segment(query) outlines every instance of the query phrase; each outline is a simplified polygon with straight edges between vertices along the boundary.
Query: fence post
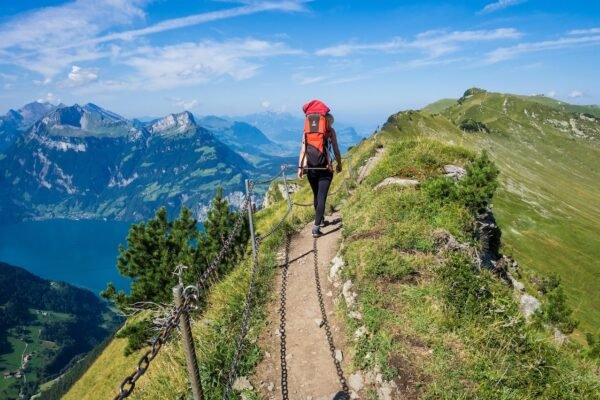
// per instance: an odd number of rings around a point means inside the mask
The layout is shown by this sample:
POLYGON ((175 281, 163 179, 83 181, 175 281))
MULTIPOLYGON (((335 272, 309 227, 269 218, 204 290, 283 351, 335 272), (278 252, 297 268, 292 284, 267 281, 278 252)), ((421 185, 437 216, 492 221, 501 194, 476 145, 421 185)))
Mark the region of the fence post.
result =
MULTIPOLYGON (((183 347, 186 363, 188 373, 194 400, 203 400, 203 393, 195 349, 191 332, 189 316, 188 312, 184 311, 180 315, 178 323, 182 337, 183 347)), ((183 286, 179 284, 173 288, 173 291, 176 307, 180 307, 183 302, 183 286)))
POLYGON ((248 178, 245 181, 246 194, 248 201, 248 211, 249 225, 251 234, 253 254, 254 259, 257 260, 258 256, 256 244, 256 240, 254 226, 253 218, 252 201, 252 196, 250 192, 250 184, 248 178))
POLYGON ((284 164, 282 167, 282 174, 284 183, 284 187, 286 192, 286 196, 288 203, 288 207, 291 208, 292 206, 292 202, 290 193, 287 181, 286 172, 286 167, 284 164))

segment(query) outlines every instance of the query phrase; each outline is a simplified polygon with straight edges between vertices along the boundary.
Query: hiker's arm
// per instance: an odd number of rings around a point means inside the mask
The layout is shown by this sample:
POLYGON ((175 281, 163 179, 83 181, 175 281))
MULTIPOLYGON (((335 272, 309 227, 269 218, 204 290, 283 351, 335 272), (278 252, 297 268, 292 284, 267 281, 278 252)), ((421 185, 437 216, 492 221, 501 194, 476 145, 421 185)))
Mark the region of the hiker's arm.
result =
POLYGON ((332 127, 332 135, 331 140, 334 153, 337 163, 336 170, 338 173, 342 171, 342 160, 340 152, 338 145, 336 133, 334 129, 332 127))
POLYGON ((306 148, 305 138, 303 134, 301 149, 299 156, 297 174, 300 179, 302 179, 303 175, 303 170, 304 160, 306 148))

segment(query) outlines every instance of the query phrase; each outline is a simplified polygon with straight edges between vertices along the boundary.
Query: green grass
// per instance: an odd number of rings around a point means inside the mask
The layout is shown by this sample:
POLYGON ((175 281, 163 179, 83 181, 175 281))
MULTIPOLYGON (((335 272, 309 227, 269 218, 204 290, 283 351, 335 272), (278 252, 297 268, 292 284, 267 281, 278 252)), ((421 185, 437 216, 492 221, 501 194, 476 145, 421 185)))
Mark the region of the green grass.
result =
POLYGON ((456 104, 457 100, 458 99, 452 99, 448 98, 446 99, 442 99, 428 105, 421 110, 424 111, 434 114, 435 113, 439 113, 456 104))
POLYGON ((576 317, 581 323, 576 335, 581 340, 585 331, 596 332, 600 329, 600 297, 594 295, 600 285, 600 276, 597 272, 600 249, 596 244, 600 225, 600 209, 597 204, 600 193, 600 141, 600 122, 590 120, 555 107, 558 102, 548 98, 516 96, 475 90, 473 96, 463 99, 462 103, 448 108, 439 115, 432 115, 426 112, 403 112, 392 116, 382 136, 428 137, 475 150, 487 149, 500 169, 501 186, 493 200, 494 212, 503 232, 504 252, 513 255, 522 267, 526 282, 537 275, 559 274, 576 317), (491 129, 491 133, 465 133, 456 128, 466 117, 482 122, 491 129), (591 138, 580 138, 575 135, 571 126, 571 121, 591 138))
POLYGON ((477 275, 468 261, 439 251, 434 236, 441 228, 465 243, 471 241, 473 215, 457 201, 431 202, 419 187, 374 189, 377 183, 389 176, 414 177, 422 181, 439 174, 440 166, 449 163, 467 165, 475 158, 471 151, 386 129, 354 150, 353 157, 361 159, 382 144, 385 149, 384 157, 343 206, 345 277, 352 279, 358 292, 358 301, 364 316, 362 321, 348 320, 348 336, 352 337, 356 329, 363 324, 370 334, 354 345, 354 368, 371 369, 378 365, 387 379, 397 378, 414 381, 411 392, 420 398, 443 399, 472 398, 515 399, 536 398, 594 398, 600 395, 598 364, 581 358, 570 348, 559 349, 554 345, 550 334, 535 329, 524 321, 508 287, 486 272, 477 275))

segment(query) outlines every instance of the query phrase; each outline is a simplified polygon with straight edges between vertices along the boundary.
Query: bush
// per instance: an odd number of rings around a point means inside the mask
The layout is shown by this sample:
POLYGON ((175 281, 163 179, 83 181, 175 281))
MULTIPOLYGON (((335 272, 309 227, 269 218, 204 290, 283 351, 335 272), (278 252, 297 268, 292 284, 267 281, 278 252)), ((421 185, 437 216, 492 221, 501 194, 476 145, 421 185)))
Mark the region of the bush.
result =
POLYGON ((560 285, 560 278, 556 275, 545 281, 549 283, 545 290, 547 290, 545 294, 546 302, 535 312, 534 320, 539 327, 545 323, 555 326, 563 332, 567 334, 572 333, 574 329, 578 326, 579 322, 572 317, 572 309, 568 306, 566 296, 563 289, 560 285))
POLYGON ((492 160, 489 157, 487 152, 483 151, 481 155, 474 160, 473 163, 467 166, 467 174, 458 184, 457 196, 460 201, 469 208, 475 211, 486 207, 491 200, 498 185, 498 179, 499 171, 492 160))
POLYGON ((424 193, 429 200, 438 200, 455 199, 457 196, 457 188, 455 183, 453 179, 448 177, 434 177, 424 182, 421 188, 424 193))
POLYGON ((587 352, 588 356, 592 358, 600 358, 600 330, 595 336, 591 333, 590 332, 586 333, 586 338, 589 348, 587 352))
POLYGON ((471 118, 468 118, 460 122, 459 128, 464 131, 467 132, 483 132, 490 133, 490 129, 483 123, 479 121, 477 121, 471 118))

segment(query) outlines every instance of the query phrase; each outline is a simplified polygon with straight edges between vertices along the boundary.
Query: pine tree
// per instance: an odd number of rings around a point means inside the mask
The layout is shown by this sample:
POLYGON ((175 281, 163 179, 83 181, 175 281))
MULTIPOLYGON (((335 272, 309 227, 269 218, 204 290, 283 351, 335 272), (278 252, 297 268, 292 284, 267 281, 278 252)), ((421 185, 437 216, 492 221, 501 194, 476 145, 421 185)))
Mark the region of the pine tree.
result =
MULTIPOLYGON (((223 196, 223 192, 222 187, 218 187, 215 197, 212 202, 212 206, 203 224, 205 232, 199 235, 198 245, 195 253, 192 271, 197 276, 203 272, 217 256, 227 239, 232 233, 240 211, 232 211, 228 202, 223 196)), ((231 268, 242 256, 250 235, 248 223, 244 217, 241 226, 236 236, 234 237, 231 249, 225 256, 217 271, 220 275, 231 268)))
POLYGON ((177 283, 177 278, 173 273, 179 263, 189 264, 193 259, 194 249, 192 245, 197 236, 196 222, 190 210, 183 206, 180 216, 172 222, 168 222, 166 209, 162 208, 158 210, 154 218, 145 223, 133 224, 127 238, 127 248, 120 246, 117 267, 121 275, 132 278, 130 294, 121 291, 117 293, 113 284, 109 283, 107 289, 101 293, 102 297, 112 301, 122 310, 131 304, 143 301, 166 303, 170 301, 172 296, 171 288, 177 283))

